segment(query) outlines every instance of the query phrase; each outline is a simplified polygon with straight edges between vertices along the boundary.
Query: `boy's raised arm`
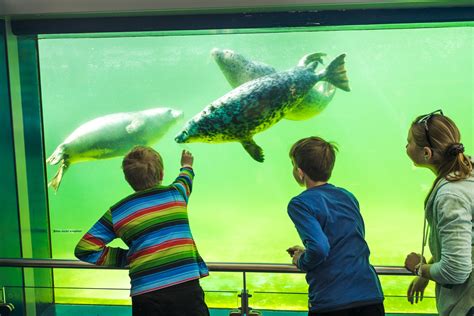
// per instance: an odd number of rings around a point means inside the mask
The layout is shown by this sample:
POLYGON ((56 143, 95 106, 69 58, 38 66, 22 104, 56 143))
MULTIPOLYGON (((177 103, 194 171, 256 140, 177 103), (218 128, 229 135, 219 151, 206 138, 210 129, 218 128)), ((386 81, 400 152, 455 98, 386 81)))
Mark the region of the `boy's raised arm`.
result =
POLYGON ((194 172, 192 167, 194 159, 192 155, 189 151, 183 150, 181 160, 181 167, 179 175, 173 183, 173 184, 180 192, 183 196, 187 202, 192 191, 192 187, 194 176, 194 172))
POLYGON ((102 266, 121 267, 125 267, 127 264, 127 250, 121 248, 109 247, 106 245, 117 237, 113 228, 111 211, 109 209, 95 225, 84 235, 75 248, 75 256, 79 259, 83 261, 102 266))

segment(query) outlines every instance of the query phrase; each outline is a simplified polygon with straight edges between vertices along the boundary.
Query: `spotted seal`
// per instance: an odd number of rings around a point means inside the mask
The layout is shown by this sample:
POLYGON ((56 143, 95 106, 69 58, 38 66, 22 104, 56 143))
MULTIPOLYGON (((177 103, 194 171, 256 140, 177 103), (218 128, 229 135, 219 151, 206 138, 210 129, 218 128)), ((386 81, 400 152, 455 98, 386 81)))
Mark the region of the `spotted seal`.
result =
MULTIPOLYGON (((234 88, 244 83, 257 78, 277 72, 275 68, 258 61, 251 60, 244 56, 231 50, 214 48, 210 53, 226 78, 230 85, 234 88)), ((332 99, 336 91, 336 87, 325 81, 319 81, 299 104, 295 105, 294 109, 288 112, 284 118, 291 120, 307 120, 322 112, 332 99)), ((306 55, 299 61, 298 65, 303 67, 311 62, 310 55, 306 55)))
POLYGON ((115 113, 96 118, 83 124, 73 131, 55 150, 46 162, 52 165, 60 164, 58 171, 49 184, 57 192, 64 174, 71 164, 79 162, 117 157, 122 156, 126 153, 133 147, 137 145, 152 145, 165 135, 169 128, 179 120, 184 114, 180 111, 169 108, 153 108, 144 111, 115 113))
POLYGON ((239 141, 254 160, 262 163, 264 159, 263 151, 253 140, 254 135, 267 129, 279 121, 289 112, 293 110, 295 105, 305 98, 309 92, 317 82, 324 80, 345 91, 350 91, 344 65, 345 54, 340 55, 331 62, 327 68, 318 73, 315 72, 316 67, 324 54, 317 53, 306 56, 307 64, 303 66, 299 65, 289 70, 270 74, 244 83, 211 103, 186 123, 184 127, 174 140, 179 143, 202 142, 214 143, 239 141))

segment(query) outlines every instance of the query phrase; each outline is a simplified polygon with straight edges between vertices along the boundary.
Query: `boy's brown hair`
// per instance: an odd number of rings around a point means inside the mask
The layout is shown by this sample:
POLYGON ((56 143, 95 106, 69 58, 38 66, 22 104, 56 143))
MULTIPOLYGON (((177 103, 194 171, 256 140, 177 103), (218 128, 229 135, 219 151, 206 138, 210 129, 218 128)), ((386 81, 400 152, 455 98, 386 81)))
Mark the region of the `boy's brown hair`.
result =
POLYGON ((328 181, 332 173, 335 162, 335 157, 337 149, 335 145, 330 143, 319 137, 307 137, 309 138, 304 138, 296 142, 292 147, 290 151, 290 157, 296 165, 299 168, 314 181, 328 181))
POLYGON ((135 191, 140 191, 152 188, 161 182, 163 175, 163 160, 159 153, 150 147, 142 146, 136 146, 123 158, 122 167, 126 180, 135 191))

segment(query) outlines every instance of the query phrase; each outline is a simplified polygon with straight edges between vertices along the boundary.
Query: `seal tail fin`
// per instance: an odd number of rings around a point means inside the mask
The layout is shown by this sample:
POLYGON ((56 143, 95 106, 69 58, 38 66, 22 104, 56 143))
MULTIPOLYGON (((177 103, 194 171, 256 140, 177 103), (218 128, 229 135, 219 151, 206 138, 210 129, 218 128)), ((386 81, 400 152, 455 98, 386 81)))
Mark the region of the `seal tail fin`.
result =
POLYGON ((61 164, 57 172, 53 178, 48 184, 48 186, 52 187, 55 191, 56 192, 58 191, 62 178, 69 166, 70 165, 63 160, 62 159, 61 164))
POLYGON ((345 91, 350 91, 349 83, 348 80, 345 67, 345 63, 344 59, 346 55, 345 54, 341 54, 332 61, 328 66, 325 71, 324 80, 345 91))
POLYGON ((264 157, 263 150, 260 146, 257 145, 253 139, 251 139, 247 140, 241 141, 241 143, 244 148, 250 155, 253 159, 259 162, 263 162, 264 161, 264 157))

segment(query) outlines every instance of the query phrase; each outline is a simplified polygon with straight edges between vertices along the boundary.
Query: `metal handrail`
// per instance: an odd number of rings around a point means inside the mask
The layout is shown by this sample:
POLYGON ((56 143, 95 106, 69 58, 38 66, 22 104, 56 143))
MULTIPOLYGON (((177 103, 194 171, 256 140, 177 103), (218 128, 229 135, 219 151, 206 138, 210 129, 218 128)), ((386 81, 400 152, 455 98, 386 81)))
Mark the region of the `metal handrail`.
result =
MULTIPOLYGON (((78 269, 116 269, 125 270, 128 268, 122 268, 106 266, 99 266, 75 260, 53 259, 38 259, 16 258, 0 258, 0 267, 42 268, 55 268, 78 269)), ((235 263, 213 262, 208 262, 207 265, 210 271, 217 272, 249 272, 272 273, 304 273, 291 264, 265 263, 235 263)), ((411 275, 413 274, 403 267, 395 266, 374 266, 378 275, 411 275)))
MULTIPOLYGON (((232 312, 231 315, 249 316, 252 315, 260 315, 260 313, 251 310, 249 304, 249 300, 252 296, 247 289, 246 280, 246 272, 271 273, 305 273, 298 269, 293 265, 288 264, 266 263, 234 263, 208 262, 207 265, 210 271, 217 272, 240 272, 243 276, 243 287, 239 296, 241 301, 240 306, 237 310, 232 312)), ((119 269, 124 270, 128 268, 123 268, 103 266, 99 266, 75 260, 51 259, 5 258, 0 258, 0 267, 43 268, 61 268, 84 269, 119 269)), ((411 273, 403 267, 387 266, 376 266, 375 269, 378 275, 411 275, 411 273)))

